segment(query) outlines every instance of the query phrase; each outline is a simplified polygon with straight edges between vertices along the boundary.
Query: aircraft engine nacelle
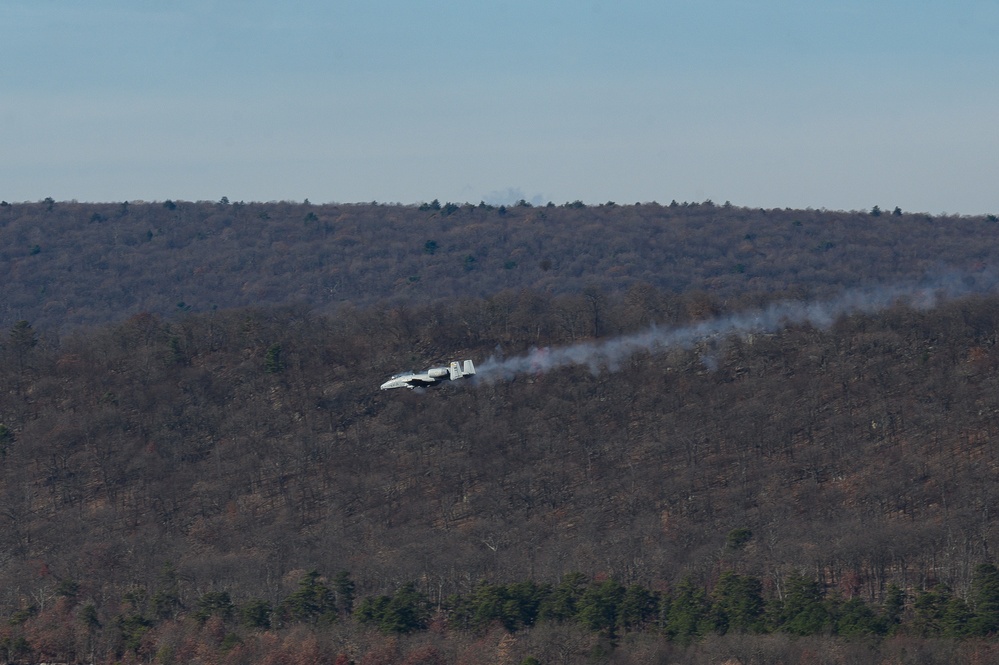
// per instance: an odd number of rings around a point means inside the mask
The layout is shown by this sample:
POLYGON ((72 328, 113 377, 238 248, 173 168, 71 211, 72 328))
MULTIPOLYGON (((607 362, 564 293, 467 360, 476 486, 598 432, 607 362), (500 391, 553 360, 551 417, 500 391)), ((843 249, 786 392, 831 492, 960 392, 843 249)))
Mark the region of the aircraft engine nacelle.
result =
POLYGON ((428 370, 428 375, 433 378, 439 378, 444 377, 449 375, 449 372, 447 368, 433 368, 428 370))

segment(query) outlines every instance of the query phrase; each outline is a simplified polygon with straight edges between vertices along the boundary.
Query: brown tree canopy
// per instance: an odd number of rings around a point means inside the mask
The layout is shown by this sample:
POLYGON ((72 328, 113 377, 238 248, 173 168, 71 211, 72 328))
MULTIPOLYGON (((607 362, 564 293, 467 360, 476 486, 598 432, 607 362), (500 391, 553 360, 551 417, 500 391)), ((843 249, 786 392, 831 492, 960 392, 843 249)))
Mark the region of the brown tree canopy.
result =
MULTIPOLYGON (((789 569, 807 571, 832 583, 850 575, 869 598, 879 600, 887 584, 967 586, 974 563, 989 560, 996 530, 993 446, 999 423, 996 378, 999 299, 962 299, 925 312, 899 306, 875 315, 842 317, 830 330, 798 325, 772 334, 700 341, 692 347, 635 353, 615 372, 570 366, 493 383, 456 382, 424 394, 376 389, 392 371, 464 356, 482 359, 500 347, 513 354, 536 344, 569 344, 592 325, 592 306, 584 299, 525 294, 438 307, 342 310, 328 318, 301 308, 238 310, 186 316, 173 323, 145 314, 113 326, 24 347, 5 342, 0 403, 3 467, 1 603, 10 608, 66 576, 80 580, 95 597, 119 594, 136 584, 149 584, 168 560, 182 572, 183 589, 226 587, 236 596, 280 597, 286 574, 302 569, 351 570, 364 591, 387 589, 416 578, 446 595, 479 579, 555 581, 572 569, 650 584, 715 571, 731 531, 745 528, 757 535, 737 559, 744 570, 762 576, 789 569), (517 324, 521 306, 530 308, 535 325, 517 324), (275 346, 281 348, 279 367, 267 362, 275 346), (51 575, 28 574, 43 561, 51 575)), ((628 298, 607 305, 602 317, 608 330, 624 330, 641 322, 628 298)), ((646 290, 640 295, 664 312, 689 310, 695 301, 646 290)))
MULTIPOLYGON (((631 639, 620 663, 679 658, 682 640, 724 632, 735 593, 767 603, 767 617, 743 628, 808 635, 866 625, 914 639, 992 634, 999 625, 999 575, 992 564, 997 533, 996 438, 999 433, 999 298, 991 293, 996 219, 735 208, 710 204, 513 207, 186 203, 81 204, 52 202, 0 206, 0 504, 0 660, 158 660, 166 662, 349 661, 344 643, 371 662, 475 662, 495 655, 482 641, 494 630, 502 661, 537 650, 553 662, 598 662, 630 624, 609 623, 602 607, 629 599, 631 616, 656 627, 631 639), (812 306, 853 286, 890 285, 954 269, 958 299, 881 298, 879 308, 842 309, 827 321, 819 314, 735 334, 712 323, 786 299, 812 306), (377 391, 388 374, 457 359, 509 358, 541 349, 516 372, 450 383, 425 392, 377 391), (647 343, 627 354, 586 364, 547 363, 562 347, 611 341, 652 329, 695 331, 679 343, 647 343), (513 641, 510 595, 545 588, 549 621, 513 641), (822 600, 807 622, 786 597, 822 600), (462 626, 475 630, 466 639, 447 632, 462 626), (715 614, 682 613, 679 603, 715 614)), ((811 646, 771 636, 725 642, 725 653, 809 654, 811 646)), ((917 647, 982 659, 991 646, 917 647)), ((698 657, 714 663, 723 651, 708 639, 698 657)), ((904 641, 884 648, 894 655, 916 648, 904 641)))
POLYGON ((665 292, 683 293, 698 289, 722 300, 754 296, 823 297, 852 286, 916 279, 939 270, 975 271, 995 262, 999 245, 999 226, 992 217, 959 217, 808 210, 764 210, 712 204, 515 206, 502 209, 484 205, 404 206, 400 205, 194 202, 88 204, 49 202, 0 205, 0 326, 24 319, 53 330, 114 321, 145 311, 164 316, 229 307, 300 302, 324 312, 341 303, 425 304, 460 297, 488 298, 505 289, 576 295, 589 286, 608 294, 620 294, 641 283, 665 292))

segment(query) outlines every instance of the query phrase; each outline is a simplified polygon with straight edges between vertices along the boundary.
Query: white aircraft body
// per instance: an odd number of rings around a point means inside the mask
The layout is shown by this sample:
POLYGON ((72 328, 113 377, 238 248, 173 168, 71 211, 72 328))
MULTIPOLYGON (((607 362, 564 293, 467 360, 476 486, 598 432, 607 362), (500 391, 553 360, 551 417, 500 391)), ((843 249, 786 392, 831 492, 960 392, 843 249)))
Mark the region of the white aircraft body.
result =
POLYGON ((412 389, 435 385, 446 380, 453 380, 476 374, 472 360, 465 360, 463 365, 456 361, 451 362, 449 366, 430 368, 422 372, 407 372, 394 375, 387 381, 381 385, 381 390, 385 390, 397 388, 407 388, 412 389))

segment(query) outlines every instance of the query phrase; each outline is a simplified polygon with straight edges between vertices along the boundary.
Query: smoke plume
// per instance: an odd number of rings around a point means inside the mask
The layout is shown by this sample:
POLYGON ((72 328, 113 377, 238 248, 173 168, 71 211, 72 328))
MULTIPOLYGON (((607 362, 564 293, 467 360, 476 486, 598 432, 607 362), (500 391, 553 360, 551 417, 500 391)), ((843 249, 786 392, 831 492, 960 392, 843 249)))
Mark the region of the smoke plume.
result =
POLYGON ((654 327, 642 332, 606 340, 589 341, 569 346, 536 348, 524 355, 507 358, 491 357, 477 368, 477 381, 488 383, 510 379, 522 373, 537 374, 572 365, 586 366, 595 374, 604 371, 617 371, 622 363, 637 352, 660 352, 690 349, 696 346, 731 337, 774 332, 789 326, 806 324, 819 328, 827 328, 842 316, 877 312, 900 302, 917 309, 929 309, 944 301, 963 296, 994 291, 997 285, 996 277, 990 273, 979 273, 973 276, 951 274, 922 282, 847 291, 832 300, 816 302, 784 301, 774 303, 765 308, 740 312, 677 328, 665 329, 654 327))

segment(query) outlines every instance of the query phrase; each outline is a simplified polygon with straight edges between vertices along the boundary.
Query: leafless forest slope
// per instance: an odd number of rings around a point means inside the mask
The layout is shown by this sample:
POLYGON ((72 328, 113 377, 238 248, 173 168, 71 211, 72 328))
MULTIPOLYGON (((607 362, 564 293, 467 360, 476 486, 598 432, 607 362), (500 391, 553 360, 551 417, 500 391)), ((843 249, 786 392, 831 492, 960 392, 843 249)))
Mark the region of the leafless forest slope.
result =
POLYGON ((710 205, 513 208, 183 203, 102 206, 51 202, 0 207, 8 283, 0 378, 0 658, 12 662, 361 662, 812 662, 817 649, 831 662, 939 662, 993 658, 999 621, 999 573, 993 564, 998 525, 999 297, 992 290, 994 220, 883 214, 748 210, 710 205), (846 310, 827 325, 801 321, 744 334, 704 334, 686 344, 635 351, 613 367, 525 363, 517 373, 486 375, 421 392, 377 390, 387 374, 457 358, 503 357, 610 340, 644 331, 690 328, 789 297, 813 303, 856 285, 914 283, 945 272, 964 294, 928 306, 904 297, 869 311, 846 310), (113 238, 99 248, 83 238, 113 238))
POLYGON ((999 227, 994 217, 934 217, 923 214, 750 209, 710 204, 513 206, 509 208, 449 204, 421 206, 200 202, 89 204, 49 202, 0 205, 0 326, 24 319, 47 330, 116 321, 144 311, 163 315, 244 306, 304 303, 321 312, 339 304, 420 304, 464 297, 488 298, 506 289, 552 294, 581 293, 587 286, 611 295, 643 283, 674 294, 701 290, 725 301, 756 295, 823 298, 848 287, 917 278, 939 270, 974 271, 997 262, 999 227))

